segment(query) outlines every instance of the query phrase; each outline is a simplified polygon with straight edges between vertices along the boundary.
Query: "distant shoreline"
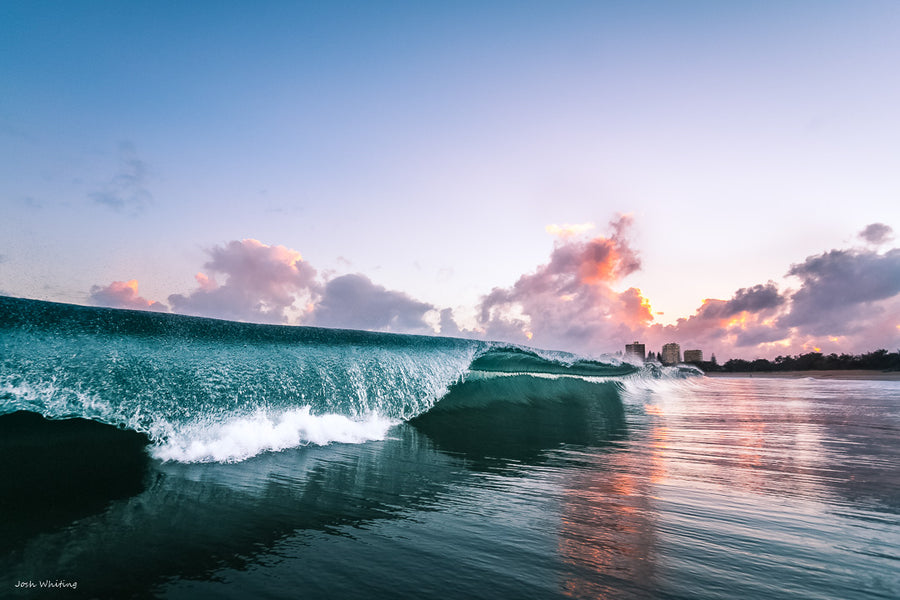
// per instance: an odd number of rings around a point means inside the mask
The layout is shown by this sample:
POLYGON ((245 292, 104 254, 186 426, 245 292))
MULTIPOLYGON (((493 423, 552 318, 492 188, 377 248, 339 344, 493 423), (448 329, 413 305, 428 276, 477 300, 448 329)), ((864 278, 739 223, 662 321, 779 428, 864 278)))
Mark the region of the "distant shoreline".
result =
POLYGON ((877 380, 900 381, 900 371, 858 370, 818 370, 796 371, 770 371, 748 372, 709 372, 705 373, 708 377, 727 378, 803 378, 826 379, 861 380, 877 380))

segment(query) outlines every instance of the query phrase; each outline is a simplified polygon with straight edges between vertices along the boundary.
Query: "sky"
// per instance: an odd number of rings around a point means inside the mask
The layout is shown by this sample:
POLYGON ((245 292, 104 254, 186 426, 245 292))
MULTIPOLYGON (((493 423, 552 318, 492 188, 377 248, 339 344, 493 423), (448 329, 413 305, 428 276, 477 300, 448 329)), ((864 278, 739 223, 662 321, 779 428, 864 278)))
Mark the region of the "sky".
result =
POLYGON ((241 320, 498 339, 592 354, 616 351, 637 339, 654 351, 670 340, 725 357, 756 358, 812 351, 855 353, 900 346, 900 78, 900 4, 894 1, 684 2, 137 2, 0 2, 0 294, 55 301, 165 311, 241 320))

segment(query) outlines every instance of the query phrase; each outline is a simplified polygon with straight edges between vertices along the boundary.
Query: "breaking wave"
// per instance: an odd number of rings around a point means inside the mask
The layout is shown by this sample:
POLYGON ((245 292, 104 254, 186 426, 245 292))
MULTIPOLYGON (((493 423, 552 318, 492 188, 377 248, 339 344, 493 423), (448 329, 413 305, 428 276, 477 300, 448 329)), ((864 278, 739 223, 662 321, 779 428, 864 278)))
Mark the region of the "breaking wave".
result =
POLYGON ((392 426, 430 412, 478 408, 497 403, 523 404, 589 397, 597 385, 673 376, 674 372, 632 365, 615 359, 593 360, 570 354, 481 341, 306 327, 259 325, 176 315, 76 306, 0 296, 0 416, 25 410, 53 420, 80 418, 137 432, 148 437, 152 457, 183 462, 234 462, 262 453, 311 444, 358 443, 385 438, 392 426))

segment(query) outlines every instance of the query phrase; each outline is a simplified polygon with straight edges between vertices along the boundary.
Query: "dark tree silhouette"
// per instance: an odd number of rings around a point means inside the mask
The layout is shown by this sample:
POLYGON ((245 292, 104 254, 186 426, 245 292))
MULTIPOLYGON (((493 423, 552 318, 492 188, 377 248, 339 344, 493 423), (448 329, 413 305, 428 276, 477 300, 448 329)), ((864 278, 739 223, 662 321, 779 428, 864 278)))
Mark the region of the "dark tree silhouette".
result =
POLYGON ((880 349, 875 351, 857 355, 843 353, 839 355, 834 353, 825 355, 820 352, 813 352, 791 356, 778 356, 772 361, 760 358, 750 361, 742 359, 730 359, 720 366, 716 364, 715 356, 709 361, 703 361, 697 365, 704 371, 739 372, 793 371, 862 369, 888 371, 900 371, 900 350, 891 353, 884 349, 880 349))

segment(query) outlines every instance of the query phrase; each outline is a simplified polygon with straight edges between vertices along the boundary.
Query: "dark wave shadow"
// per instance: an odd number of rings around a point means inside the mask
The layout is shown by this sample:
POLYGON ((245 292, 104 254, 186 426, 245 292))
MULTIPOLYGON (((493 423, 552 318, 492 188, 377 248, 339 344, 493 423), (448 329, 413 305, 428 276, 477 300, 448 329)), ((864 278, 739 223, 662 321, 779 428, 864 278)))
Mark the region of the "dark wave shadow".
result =
POLYGON ((59 528, 75 520, 104 510, 112 501, 136 495, 144 489, 150 459, 145 450, 149 440, 143 435, 84 419, 48 420, 35 413, 22 411, 0 416, 0 512, 6 518, 0 519, 0 552, 9 552, 31 536, 59 528))

